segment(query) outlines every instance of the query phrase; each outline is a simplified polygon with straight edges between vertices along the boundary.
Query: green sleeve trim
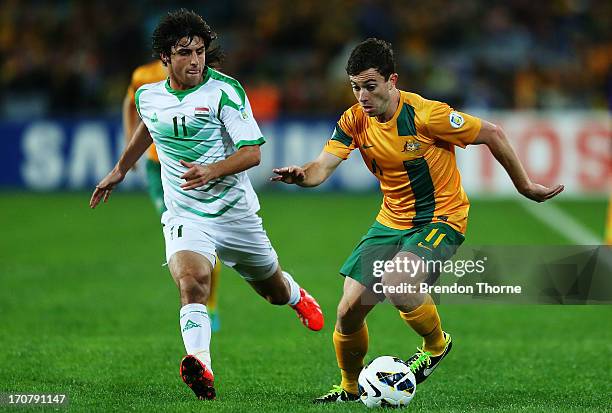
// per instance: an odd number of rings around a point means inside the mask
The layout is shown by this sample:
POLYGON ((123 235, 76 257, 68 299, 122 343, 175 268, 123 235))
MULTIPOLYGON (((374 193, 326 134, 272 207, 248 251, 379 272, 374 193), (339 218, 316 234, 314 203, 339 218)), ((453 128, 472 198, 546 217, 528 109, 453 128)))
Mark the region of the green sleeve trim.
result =
POLYGON ((237 143, 236 142, 236 147, 240 149, 243 146, 248 146, 261 145, 265 143, 265 139, 263 136, 258 139, 254 140, 242 140, 237 143))
POLYGON ((331 140, 335 140, 340 142, 346 146, 348 147, 352 144, 353 140, 353 138, 343 131, 339 125, 340 124, 337 124, 334 130, 331 140))
POLYGON ((140 104, 139 100, 140 96, 143 91, 148 90, 141 87, 136 91, 135 96, 135 105, 138 113, 141 118, 142 118, 142 115, 140 109, 140 104))

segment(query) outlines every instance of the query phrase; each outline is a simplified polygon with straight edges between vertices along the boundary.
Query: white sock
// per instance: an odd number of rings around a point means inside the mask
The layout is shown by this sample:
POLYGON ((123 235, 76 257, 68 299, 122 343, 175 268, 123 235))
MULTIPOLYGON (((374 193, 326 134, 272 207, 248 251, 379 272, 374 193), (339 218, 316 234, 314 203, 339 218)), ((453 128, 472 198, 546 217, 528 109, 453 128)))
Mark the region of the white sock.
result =
POLYGON ((296 305, 300 300, 300 287, 290 274, 284 271, 282 273, 285 278, 288 282, 290 287, 290 296, 289 300, 287 304, 290 305, 296 305))
POLYGON ((211 328, 206 306, 198 303, 193 303, 183 306, 180 310, 180 326, 184 344, 187 354, 194 355, 208 367, 212 372, 210 352, 209 349, 211 337, 211 328))

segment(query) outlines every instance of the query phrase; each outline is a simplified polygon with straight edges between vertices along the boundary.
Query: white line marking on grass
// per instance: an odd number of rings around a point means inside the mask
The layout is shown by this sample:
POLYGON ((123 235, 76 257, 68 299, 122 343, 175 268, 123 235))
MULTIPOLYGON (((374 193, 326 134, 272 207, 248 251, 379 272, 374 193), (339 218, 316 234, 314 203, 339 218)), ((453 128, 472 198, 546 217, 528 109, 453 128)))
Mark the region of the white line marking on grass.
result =
MULTIPOLYGON (((527 212, 564 236, 576 245, 589 246, 594 246, 603 245, 603 240, 596 235, 577 220, 559 207, 552 203, 544 203, 536 205, 526 200, 520 200, 519 203, 527 212)), ((610 250, 602 246, 601 254, 598 261, 605 267, 612 270, 612 254, 610 254, 610 250)))
POLYGON ((569 240, 577 245, 592 245, 594 246, 602 244, 602 240, 590 230, 570 215, 554 204, 548 202, 536 204, 531 201, 523 200, 518 202, 526 211, 536 218, 564 236, 569 240))

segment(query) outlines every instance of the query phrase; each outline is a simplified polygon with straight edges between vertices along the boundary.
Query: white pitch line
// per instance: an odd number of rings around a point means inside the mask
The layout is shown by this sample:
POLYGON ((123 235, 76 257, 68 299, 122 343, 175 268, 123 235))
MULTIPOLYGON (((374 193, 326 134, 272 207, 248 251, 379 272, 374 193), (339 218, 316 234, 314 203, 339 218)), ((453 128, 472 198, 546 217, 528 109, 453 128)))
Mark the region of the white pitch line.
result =
POLYGON ((590 230, 570 215, 554 204, 549 202, 537 204, 531 201, 526 200, 522 200, 518 203, 530 214, 563 235, 569 240, 577 245, 590 245, 594 246, 602 244, 602 240, 590 230))
MULTIPOLYGON (((591 231, 570 215, 554 204, 546 202, 539 204, 535 204, 525 199, 518 202, 530 214, 563 235, 576 245, 589 246, 594 246, 603 245, 603 240, 598 237, 591 231)), ((601 253, 598 257, 598 262, 609 270, 612 270, 612 257, 611 250, 606 247, 601 247, 601 253)))

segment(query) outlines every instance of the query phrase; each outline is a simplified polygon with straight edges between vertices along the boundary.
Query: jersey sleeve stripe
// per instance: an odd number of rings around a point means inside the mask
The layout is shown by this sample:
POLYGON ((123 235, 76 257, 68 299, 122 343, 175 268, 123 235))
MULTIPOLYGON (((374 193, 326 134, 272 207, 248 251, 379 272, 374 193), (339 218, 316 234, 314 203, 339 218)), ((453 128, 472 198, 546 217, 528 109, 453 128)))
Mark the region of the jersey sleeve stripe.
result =
POLYGON ((348 147, 350 146, 353 141, 353 138, 343 131, 339 125, 340 124, 337 124, 332 135, 331 140, 335 140, 342 143, 344 145, 348 147))
POLYGON ((231 86, 234 90, 238 96, 241 101, 241 104, 244 105, 246 100, 246 93, 243 88, 238 81, 224 74, 213 69, 209 68, 208 72, 213 79, 223 82, 231 86))
POLYGON ((236 144, 236 148, 240 148, 244 146, 253 146, 258 145, 256 146, 262 145, 265 143, 265 139, 263 136, 258 139, 254 140, 242 140, 237 143, 236 144))
POLYGON ((221 116, 221 110, 222 110, 224 106, 228 106, 236 110, 239 110, 239 105, 232 101, 228 95, 224 90, 223 91, 222 89, 217 112, 217 117, 220 118, 221 116))
POLYGON ((140 117, 142 117, 140 107, 140 96, 141 94, 145 89, 141 87, 136 92, 134 98, 136 108, 138 113, 140 117))

